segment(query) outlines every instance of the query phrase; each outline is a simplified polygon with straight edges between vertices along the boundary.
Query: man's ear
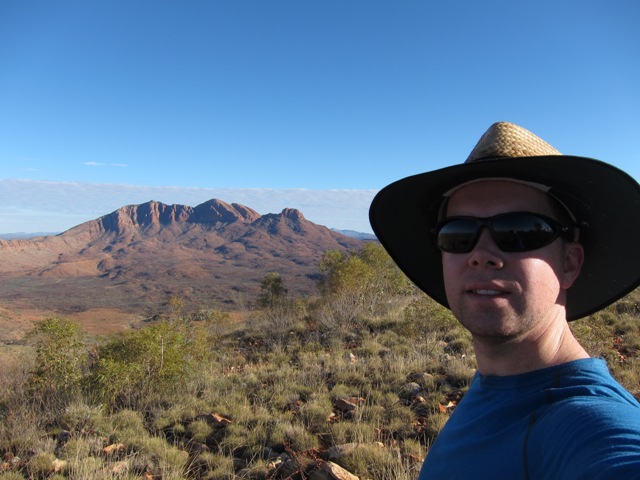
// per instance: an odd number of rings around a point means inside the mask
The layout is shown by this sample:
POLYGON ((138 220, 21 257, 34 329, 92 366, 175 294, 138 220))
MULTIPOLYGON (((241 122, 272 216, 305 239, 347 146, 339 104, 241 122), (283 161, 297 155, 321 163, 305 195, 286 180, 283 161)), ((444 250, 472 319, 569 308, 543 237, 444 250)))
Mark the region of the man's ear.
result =
POLYGON ((584 261, 584 250, 581 244, 577 242, 573 242, 569 243, 566 243, 564 249, 564 267, 562 272, 561 285, 562 289, 567 289, 571 287, 579 275, 584 261))

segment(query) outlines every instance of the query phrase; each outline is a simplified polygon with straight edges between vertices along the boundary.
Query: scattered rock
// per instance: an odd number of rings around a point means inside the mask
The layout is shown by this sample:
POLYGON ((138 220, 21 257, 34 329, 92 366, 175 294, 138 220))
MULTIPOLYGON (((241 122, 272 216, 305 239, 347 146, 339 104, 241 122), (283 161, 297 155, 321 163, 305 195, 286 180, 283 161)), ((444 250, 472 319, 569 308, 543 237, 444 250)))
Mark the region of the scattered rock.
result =
POLYGON ((127 473, 128 473, 130 466, 129 467, 129 462, 125 461, 121 461, 116 463, 112 466, 111 473, 116 476, 121 476, 127 473))
POLYGON ((117 443, 119 444, 112 444, 107 446, 103 448, 103 454, 106 456, 114 456, 125 451, 125 445, 121 443, 117 443))
POLYGON ((58 473, 62 472, 66 469, 68 465, 67 461, 56 458, 56 459, 53 460, 52 465, 51 471, 54 473, 58 473))
POLYGON ((322 462, 319 468, 313 471, 309 476, 309 480, 359 480, 359 478, 338 465, 330 461, 328 462, 322 462))
POLYGON ((342 412, 351 412, 357 408, 357 406, 364 404, 366 400, 360 397, 346 397, 340 396, 335 399, 334 404, 335 408, 342 412))
POLYGON ((406 400, 409 400, 417 396, 422 393, 422 387, 418 383, 414 382, 409 382, 411 383, 404 384, 401 388, 399 393, 399 397, 406 400))
POLYGON ((58 445, 62 445, 66 444, 69 440, 70 436, 70 432, 66 430, 61 430, 63 431, 60 431, 56 438, 56 444, 58 445))
POLYGON ((188 446, 189 448, 189 454, 192 456, 196 456, 206 452, 210 452, 210 449, 206 444, 198 442, 190 442, 188 446))

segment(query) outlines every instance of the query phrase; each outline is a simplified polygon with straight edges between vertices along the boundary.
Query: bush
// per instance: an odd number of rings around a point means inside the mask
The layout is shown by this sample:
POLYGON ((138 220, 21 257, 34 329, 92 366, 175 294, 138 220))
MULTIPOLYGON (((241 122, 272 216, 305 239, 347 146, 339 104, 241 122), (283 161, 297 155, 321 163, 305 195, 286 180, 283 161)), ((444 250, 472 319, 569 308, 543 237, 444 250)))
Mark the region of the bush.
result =
POLYGON ((319 287, 325 299, 331 302, 335 314, 343 321, 349 321, 361 314, 377 315, 386 311, 385 306, 400 293, 410 290, 410 282, 394 263, 382 246, 374 243, 367 243, 360 251, 348 254, 335 250, 329 251, 325 253, 320 263, 319 268, 323 275, 319 282, 319 287))
POLYGON ((33 400, 41 402, 44 408, 56 410, 67 401, 79 393, 80 386, 83 375, 83 368, 86 363, 86 356, 83 348, 81 328, 73 322, 54 317, 38 323, 29 335, 35 342, 36 353, 34 366, 30 372, 27 389, 29 395, 33 400))
POLYGON ((98 360, 94 366, 90 378, 93 389, 110 408, 122 407, 142 409, 146 406, 159 401, 172 393, 183 389, 194 370, 208 355, 206 342, 203 341, 203 334, 197 337, 187 323, 163 321, 155 325, 133 332, 127 332, 99 348, 98 360))
POLYGON ((261 292, 262 292, 257 301, 258 305, 263 308, 273 308, 281 305, 286 301, 287 290, 284 286, 283 281, 279 273, 275 272, 270 272, 261 280, 261 292))

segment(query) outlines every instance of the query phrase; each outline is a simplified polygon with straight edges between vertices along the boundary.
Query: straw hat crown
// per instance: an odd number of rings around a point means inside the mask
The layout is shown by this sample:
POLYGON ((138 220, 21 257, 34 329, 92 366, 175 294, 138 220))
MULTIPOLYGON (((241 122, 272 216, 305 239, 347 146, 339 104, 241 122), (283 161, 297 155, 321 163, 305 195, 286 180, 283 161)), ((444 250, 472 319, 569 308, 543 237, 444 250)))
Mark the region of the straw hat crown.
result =
POLYGON ((562 155, 559 151, 549 144, 524 128, 509 122, 496 122, 484 133, 470 154, 465 163, 470 163, 486 159, 557 155, 562 155))

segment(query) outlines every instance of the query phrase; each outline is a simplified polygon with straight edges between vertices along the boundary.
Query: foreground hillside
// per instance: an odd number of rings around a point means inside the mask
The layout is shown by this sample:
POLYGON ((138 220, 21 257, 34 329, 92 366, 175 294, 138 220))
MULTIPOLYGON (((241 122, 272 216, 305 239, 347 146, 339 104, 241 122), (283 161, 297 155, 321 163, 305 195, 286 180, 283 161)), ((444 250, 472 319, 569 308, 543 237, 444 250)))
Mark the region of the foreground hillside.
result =
MULTIPOLYGON (((267 276, 261 283, 260 309, 239 322, 226 312, 213 310, 196 316, 185 314, 179 301, 144 328, 94 340, 86 339, 76 324, 54 317, 37 326, 26 347, 5 347, 0 380, 0 472, 0 478, 149 479, 345 479, 414 480, 431 443, 465 393, 476 366, 469 336, 445 309, 413 290, 377 245, 371 244, 355 255, 328 253, 321 261, 320 298, 314 300, 287 295, 287 286, 278 275, 267 276)), ((640 397, 640 298, 637 291, 602 312, 571 324, 590 354, 605 357, 615 375, 636 397, 640 397)))
MULTIPOLYGON (((286 209, 278 214, 261 215, 251 208, 214 199, 194 207, 153 202, 123 207, 112 213, 77 226, 59 235, 22 240, 0 241, 0 311, 8 316, 5 322, 0 314, 0 331, 6 332, 15 328, 22 315, 30 318, 55 314, 75 317, 80 322, 89 322, 92 316, 117 325, 134 324, 158 314, 171 297, 180 296, 193 309, 210 308, 215 305, 230 309, 246 308, 259 293, 261 278, 274 270, 287 279, 291 294, 306 295, 314 293, 319 261, 326 250, 350 251, 359 249, 364 242, 341 234, 309 221, 298 210, 286 209)), ((97 332, 106 330, 95 322, 90 327, 97 332)), ((14 339, 3 332, 0 341, 14 339)))

